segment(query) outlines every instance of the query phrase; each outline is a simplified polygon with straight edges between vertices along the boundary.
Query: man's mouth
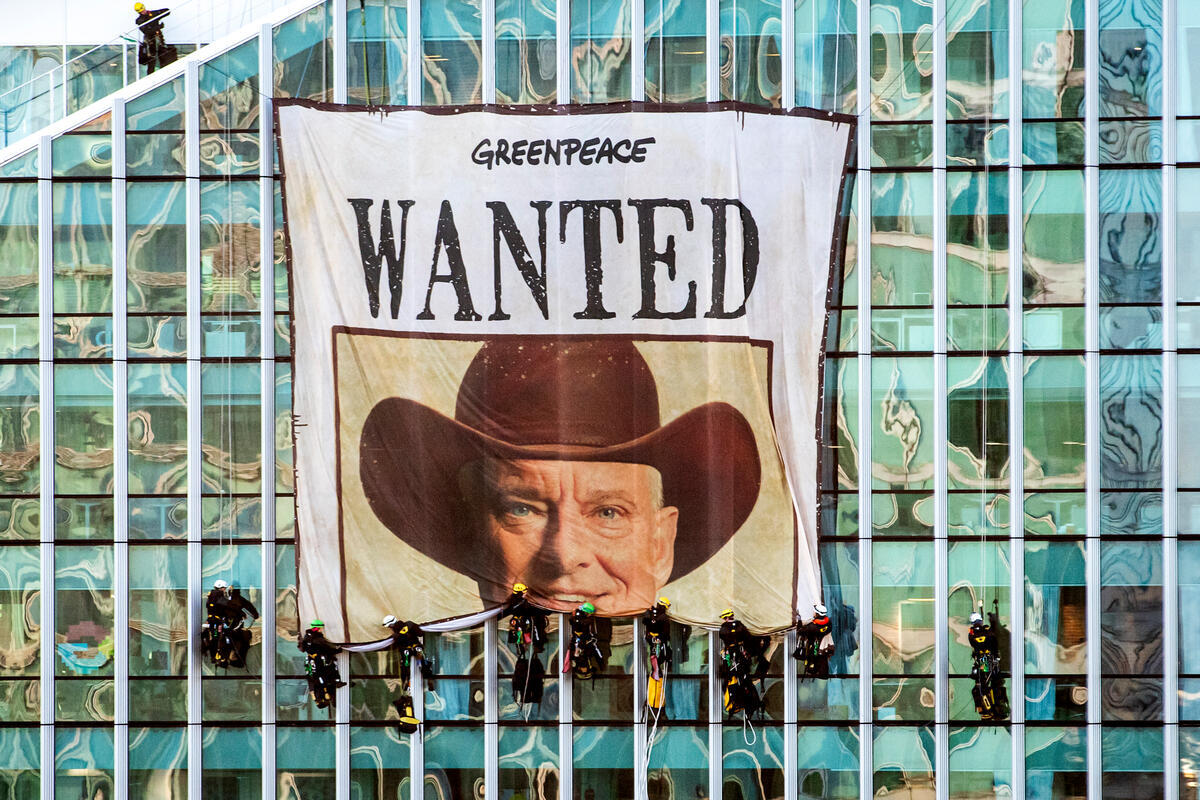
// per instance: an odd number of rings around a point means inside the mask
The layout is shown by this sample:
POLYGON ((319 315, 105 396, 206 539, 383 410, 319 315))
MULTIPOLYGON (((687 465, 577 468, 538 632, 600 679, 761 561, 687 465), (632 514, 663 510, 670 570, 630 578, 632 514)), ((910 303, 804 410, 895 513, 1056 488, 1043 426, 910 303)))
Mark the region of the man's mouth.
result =
POLYGON ((538 604, 555 611, 564 612, 573 611, 585 602, 590 602, 598 606, 599 602, 604 595, 583 594, 579 593, 549 591, 545 592, 533 588, 532 593, 538 604))

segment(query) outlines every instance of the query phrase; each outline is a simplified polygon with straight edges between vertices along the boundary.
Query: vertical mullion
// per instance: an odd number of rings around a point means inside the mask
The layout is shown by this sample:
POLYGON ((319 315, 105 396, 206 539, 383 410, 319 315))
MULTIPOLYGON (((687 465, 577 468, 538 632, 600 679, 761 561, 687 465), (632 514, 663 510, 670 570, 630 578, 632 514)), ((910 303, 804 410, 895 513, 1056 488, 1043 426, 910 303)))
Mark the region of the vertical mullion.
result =
POLYGON ((1022 170, 1023 134, 1022 64, 1023 60, 1023 0, 1008 0, 1009 39, 1008 44, 1009 85, 1008 241, 1009 403, 1010 503, 1009 532, 1010 594, 1010 688, 1012 791, 1015 797, 1025 797, 1024 623, 1024 547, 1023 348, 1023 174, 1022 170))
MULTIPOLYGON (((558 725, 559 757, 559 800, 572 800, 573 794, 573 670, 560 671, 559 680, 559 708, 558 725)), ((568 624, 569 616, 561 613, 559 627, 559 654, 562 661, 570 646, 570 638, 568 624)), ((635 695, 634 708, 639 708, 635 695)), ((637 658, 635 633, 635 664, 637 658)))
POLYGON ((795 80, 795 30, 796 0, 781 0, 781 38, 780 57, 782 62, 781 67, 781 106, 786 109, 794 108, 796 95, 795 80))
POLYGON ((795 628, 786 631, 782 644, 784 650, 784 800, 795 800, 798 796, 798 727, 797 692, 798 670, 796 659, 791 656, 797 645, 797 633, 795 628))
POLYGON ((112 99, 112 245, 113 277, 112 292, 113 415, 114 599, 114 800, 125 800, 128 796, 129 682, 129 602, 128 491, 128 401, 126 258, 127 231, 125 133, 125 100, 118 95, 112 99))
POLYGON ((185 89, 186 288, 187 362, 187 621, 187 654, 188 788, 190 800, 200 800, 202 788, 202 655, 199 645, 202 605, 204 596, 202 583, 201 450, 202 435, 201 336, 199 128, 198 62, 190 60, 185 63, 184 81, 185 89))
POLYGON ((481 85, 482 103, 487 104, 496 104, 496 77, 497 73, 496 48, 496 0, 483 0, 482 4, 481 59, 481 85))
POLYGON ((644 637, 645 633, 642 619, 635 616, 633 632, 633 703, 634 715, 633 734, 634 800, 645 800, 648 796, 648 763, 647 742, 648 732, 646 722, 646 698, 647 678, 645 666, 646 655, 644 637))
MULTIPOLYGON (((346 103, 348 94, 348 50, 347 21, 347 0, 332 0, 332 35, 333 87, 333 103, 346 103)), ((271 74, 267 72, 264 77, 271 74)))
MULTIPOLYGON (((556 0, 556 103, 567 104, 571 102, 571 0, 556 0)), ((633 71, 636 76, 638 59, 638 49, 635 45, 633 49, 633 71)), ((634 85, 636 90, 637 85, 635 76, 634 85)), ((634 25, 636 29, 636 14, 634 25)))
MULTIPOLYGON (((498 618, 492 618, 486 622, 484 633, 485 700, 484 705, 484 747, 485 757, 484 766, 485 800, 499 800, 498 737, 499 693, 498 662, 498 653, 499 627, 498 618)), ((412 800, 424 800, 423 793, 414 791, 412 800)))
POLYGON ((1101 689, 1100 562, 1100 378, 1098 289, 1099 285, 1099 82, 1099 0, 1085 0, 1085 287, 1086 465, 1085 505, 1087 518, 1085 561, 1086 568, 1087 708, 1087 785, 1089 798, 1100 798, 1102 794, 1101 689))
POLYGON ((934 607, 935 629, 934 645, 935 705, 935 798, 945 800, 949 794, 948 692, 948 598, 949 594, 947 520, 947 355, 946 350, 947 254, 946 93, 946 30, 947 0, 933 0, 932 15, 935 24, 932 31, 933 71, 933 156, 932 172, 933 206, 932 298, 933 303, 934 351, 933 423, 934 431, 934 607))
POLYGON ((55 756, 55 647, 54 490, 55 451, 54 446, 53 301, 53 200, 51 138, 43 135, 39 140, 38 153, 39 368, 40 380, 39 413, 39 487, 41 592, 40 673, 41 770, 40 783, 42 800, 54 800, 55 756))
POLYGON ((858 419, 858 536, 859 582, 858 645, 860 654, 858 727, 859 731, 859 800, 872 800, 874 793, 872 700, 873 692, 873 603, 871 487, 872 467, 871 268, 872 193, 871 156, 871 93, 870 0, 857 0, 856 37, 857 135, 856 174, 858 213, 857 273, 859 330, 857 343, 859 388, 858 419))
POLYGON ((406 73, 407 79, 407 104, 414 106, 422 104, 422 69, 423 63, 421 29, 421 0, 408 0, 407 9, 408 68, 406 73))
POLYGON ((638 102, 645 101, 645 95, 645 0, 631 0, 631 75, 632 79, 631 100, 638 102))
MULTIPOLYGON (((706 16, 706 42, 705 47, 706 69, 706 100, 711 103, 720 100, 719 66, 720 56, 720 0, 705 0, 706 16)), ((665 36, 661 46, 666 47, 665 36)), ((660 75, 660 84, 663 80, 660 75)))
MULTIPOLYGON (((261 714, 262 758, 261 794, 263 800, 273 800, 275 796, 276 733, 275 661, 276 649, 275 605, 276 583, 275 431, 274 250, 274 141, 272 95, 275 87, 259 94, 260 115, 259 172, 260 237, 259 242, 260 272, 260 318, 261 456, 263 460, 261 498, 261 571, 262 580, 260 609, 262 684, 261 714)), ((259 82, 273 81, 274 69, 273 26, 268 22, 259 28, 259 82)))
POLYGON ((1163 144, 1162 256, 1164 377, 1163 384, 1163 518, 1164 542, 1163 597, 1164 743, 1164 800, 1179 800, 1179 730, 1178 726, 1179 646, 1179 627, 1177 491, 1178 369, 1176 318, 1176 175, 1177 143, 1176 131, 1177 67, 1177 0, 1163 0, 1162 132, 1163 144))
POLYGON ((718 674, 721 649, 717 631, 707 631, 709 653, 708 694, 709 790, 709 798, 722 797, 723 761, 723 746, 722 737, 724 713, 722 683, 718 674))

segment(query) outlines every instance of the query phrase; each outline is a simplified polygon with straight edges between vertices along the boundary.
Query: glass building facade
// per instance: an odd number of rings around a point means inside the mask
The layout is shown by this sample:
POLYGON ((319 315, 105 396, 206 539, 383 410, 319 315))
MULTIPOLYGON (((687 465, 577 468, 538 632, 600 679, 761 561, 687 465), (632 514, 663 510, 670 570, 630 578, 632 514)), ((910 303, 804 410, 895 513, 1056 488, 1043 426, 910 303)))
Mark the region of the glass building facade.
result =
POLYGON ((520 798, 764 800, 770 798, 977 800, 987 797, 1193 799, 1200 793, 1200 147, 1200 4, 1183 0, 332 0, 288 9, 80 111, 0 155, 0 800, 520 798), (765 718, 751 728, 722 720, 710 632, 695 631, 657 726, 640 716, 644 676, 637 626, 618 621, 609 668, 591 683, 560 675, 554 645, 545 702, 522 710, 508 691, 514 658, 494 626, 429 638, 440 674, 423 692, 423 732, 401 736, 394 723, 399 667, 385 655, 352 655, 333 718, 308 700, 297 637, 287 280, 271 124, 273 96, 368 104, 695 102, 729 100, 850 112, 859 116, 857 164, 843 270, 829 327, 820 536, 821 571, 839 642, 830 681, 799 681, 788 635, 774 642, 765 718), (214 671, 198 653, 203 597, 217 575, 240 586, 260 610, 247 670, 214 671), (967 615, 981 601, 1004 621, 1012 720, 981 724, 971 703, 967 615))

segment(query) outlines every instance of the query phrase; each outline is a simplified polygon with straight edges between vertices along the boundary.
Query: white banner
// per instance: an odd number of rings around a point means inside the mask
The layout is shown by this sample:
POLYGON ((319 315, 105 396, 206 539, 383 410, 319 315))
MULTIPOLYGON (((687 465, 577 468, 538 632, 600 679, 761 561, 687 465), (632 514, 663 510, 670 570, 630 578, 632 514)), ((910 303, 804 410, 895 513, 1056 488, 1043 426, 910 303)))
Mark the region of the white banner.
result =
POLYGON ((823 343, 838 207, 853 125, 810 116, 713 107, 703 111, 582 109, 571 114, 407 109, 388 112, 285 101, 277 108, 291 277, 300 614, 324 619, 331 639, 376 640, 384 614, 424 622, 480 612, 505 600, 515 582, 526 583, 535 603, 566 612, 587 601, 611 617, 638 613, 666 594, 679 620, 712 626, 727 606, 756 631, 785 628, 821 598, 817 551, 818 418, 823 343))

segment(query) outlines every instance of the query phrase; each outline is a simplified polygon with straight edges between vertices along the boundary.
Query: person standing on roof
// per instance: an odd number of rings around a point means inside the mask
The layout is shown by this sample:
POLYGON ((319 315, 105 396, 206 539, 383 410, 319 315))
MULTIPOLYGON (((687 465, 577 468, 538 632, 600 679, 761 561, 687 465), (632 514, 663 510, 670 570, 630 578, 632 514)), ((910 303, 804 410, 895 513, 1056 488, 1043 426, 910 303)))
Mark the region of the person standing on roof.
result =
POLYGON ((174 46, 168 46, 163 35, 162 19, 171 12, 166 8, 150 10, 140 1, 134 4, 136 15, 135 22, 142 34, 142 41, 139 46, 138 57, 139 63, 147 66, 147 74, 153 73, 157 67, 164 67, 176 60, 178 52, 174 46))

